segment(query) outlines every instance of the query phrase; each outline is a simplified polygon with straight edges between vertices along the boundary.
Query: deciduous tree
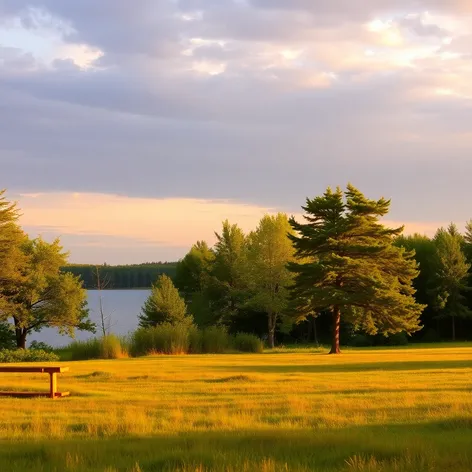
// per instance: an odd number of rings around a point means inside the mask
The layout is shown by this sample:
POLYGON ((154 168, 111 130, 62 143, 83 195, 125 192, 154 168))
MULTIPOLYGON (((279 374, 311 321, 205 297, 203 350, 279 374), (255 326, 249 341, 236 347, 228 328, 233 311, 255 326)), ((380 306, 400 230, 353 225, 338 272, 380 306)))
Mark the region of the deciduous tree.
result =
POLYGON ((288 306, 289 298, 289 288, 293 281, 293 274, 288 268, 288 263, 294 260, 294 249, 291 241, 288 236, 292 231, 287 215, 280 213, 274 216, 267 215, 262 218, 256 230, 249 235, 248 267, 249 285, 252 294, 247 305, 267 314, 268 326, 268 338, 270 347, 273 348, 275 344, 275 334, 277 326, 288 306))
POLYGON ((67 253, 64 253, 58 239, 50 244, 40 238, 32 240, 24 240, 21 249, 25 259, 22 265, 22 273, 21 280, 17 285, 16 290, 2 290, 7 302, 1 312, 1 319, 6 320, 11 320, 15 330, 17 348, 25 348, 27 335, 33 331, 39 331, 45 327, 57 328, 61 334, 66 334, 73 336, 75 329, 95 331, 95 325, 89 321, 86 305, 86 293, 79 278, 69 273, 61 271, 61 267, 65 266, 67 261, 67 253))

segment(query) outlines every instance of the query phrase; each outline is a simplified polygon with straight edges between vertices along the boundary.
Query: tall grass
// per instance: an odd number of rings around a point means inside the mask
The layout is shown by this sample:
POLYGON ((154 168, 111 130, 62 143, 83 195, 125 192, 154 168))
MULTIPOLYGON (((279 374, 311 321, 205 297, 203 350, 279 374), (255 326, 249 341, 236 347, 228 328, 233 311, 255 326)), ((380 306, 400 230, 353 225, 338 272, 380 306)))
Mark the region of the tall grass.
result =
POLYGON ((194 326, 176 325, 165 323, 152 328, 140 329, 133 333, 131 337, 129 351, 132 356, 140 356, 154 354, 219 354, 234 350, 242 352, 262 352, 263 348, 262 341, 254 335, 246 334, 239 334, 235 336, 230 336, 224 327, 215 326, 200 330, 194 326))
MULTIPOLYGON (((446 347, 439 348, 411 349, 352 349, 337 357, 303 350, 274 354, 253 355, 165 356, 142 359, 76 362, 58 380, 60 390, 70 391, 71 396, 57 401, 46 399, 28 400, 4 397, 0 400, 0 472, 138 472, 137 463, 142 472, 310 472, 472 472, 472 397, 470 393, 472 373, 472 347, 446 347)), ((1 389, 8 391, 45 390, 46 379, 44 375, 1 374, 1 389)))
POLYGON ((241 352, 256 353, 262 353, 264 349, 264 345, 260 338, 254 335, 250 334, 242 333, 238 333, 233 340, 233 345, 236 350, 241 352))
POLYGON ((164 323, 155 327, 139 329, 132 334, 130 344, 130 353, 134 356, 139 356, 153 354, 184 354, 189 352, 189 330, 188 326, 182 324, 178 325, 173 325, 169 323, 164 323))
POLYGON ((59 351, 61 354, 68 353, 71 360, 109 359, 117 359, 127 357, 128 354, 121 341, 117 336, 112 334, 99 338, 94 338, 84 341, 74 341, 63 349, 59 351))

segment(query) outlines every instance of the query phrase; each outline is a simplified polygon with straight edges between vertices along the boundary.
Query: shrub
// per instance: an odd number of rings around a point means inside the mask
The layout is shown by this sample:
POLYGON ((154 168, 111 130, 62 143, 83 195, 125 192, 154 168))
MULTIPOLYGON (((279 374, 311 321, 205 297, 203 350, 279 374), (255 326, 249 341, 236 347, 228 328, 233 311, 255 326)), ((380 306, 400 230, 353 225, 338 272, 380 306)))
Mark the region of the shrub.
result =
POLYGON ((198 327, 192 326, 189 330, 189 353, 194 354, 199 354, 203 352, 203 340, 202 331, 197 328, 198 327))
POLYGON ((42 342, 39 342, 35 340, 31 342, 29 349, 32 350, 41 350, 47 352, 53 352, 54 350, 54 348, 46 343, 42 342))
POLYGON ((125 357, 127 354, 122 347, 120 339, 116 336, 112 334, 105 336, 100 339, 100 359, 115 359, 125 357))
POLYGON ((16 350, 2 349, 0 352, 0 363, 6 363, 29 362, 54 362, 59 360, 59 358, 56 354, 48 352, 41 350, 28 350, 20 349, 16 350))
POLYGON ((107 359, 115 359, 127 356, 127 352, 123 349, 119 338, 114 335, 108 335, 101 338, 94 338, 84 341, 74 341, 63 350, 71 353, 71 360, 107 359))
POLYGON ((132 336, 130 350, 133 356, 156 354, 183 354, 189 352, 189 332, 191 328, 186 323, 176 324, 164 323, 154 327, 138 329, 132 336))
POLYGON ((14 332, 11 328, 9 324, 5 322, 0 322, 0 349, 9 349, 14 350, 16 347, 16 342, 14 332))
POLYGON ((213 326, 208 328, 207 328, 202 331, 202 353, 223 353, 229 349, 230 343, 230 339, 228 334, 226 328, 218 326, 213 326))
POLYGON ((386 345, 391 346, 401 346, 408 345, 408 342, 409 343, 407 334, 404 332, 399 332, 401 333, 396 333, 389 336, 386 340, 386 345))
POLYGON ((262 353, 264 348, 263 342, 257 336, 250 334, 242 333, 238 333, 233 340, 233 345, 236 350, 243 352, 262 353))

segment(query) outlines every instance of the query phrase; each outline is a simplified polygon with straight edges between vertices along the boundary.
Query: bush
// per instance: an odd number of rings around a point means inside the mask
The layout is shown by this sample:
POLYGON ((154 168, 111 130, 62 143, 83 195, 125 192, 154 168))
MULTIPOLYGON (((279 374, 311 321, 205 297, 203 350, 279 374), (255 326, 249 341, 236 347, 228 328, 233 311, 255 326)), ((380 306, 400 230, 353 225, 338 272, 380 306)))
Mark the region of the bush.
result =
POLYGON ((184 354, 189 352, 189 336, 190 328, 187 323, 178 324, 174 325, 169 323, 164 323, 154 327, 138 329, 132 336, 131 340, 130 351, 133 356, 156 354, 184 354))
POLYGON ((59 360, 59 358, 56 354, 48 352, 41 350, 31 350, 17 349, 19 350, 2 349, 0 352, 0 363, 6 363, 29 362, 55 362, 59 360))
POLYGON ((233 345, 236 350, 243 352, 262 353, 264 348, 263 342, 257 336, 250 334, 242 333, 238 333, 233 340, 233 345))
POLYGON ((84 341, 74 341, 63 350, 71 353, 71 360, 107 359, 115 359, 127 356, 127 352, 122 346, 119 338, 114 335, 108 335, 101 338, 94 338, 84 341))
POLYGON ((401 333, 396 333, 391 335, 387 337, 386 341, 386 345, 391 346, 404 346, 409 344, 407 333, 403 332, 399 332, 401 333))
POLYGON ((213 326, 208 328, 207 328, 202 331, 202 353, 223 353, 229 349, 230 345, 230 339, 228 334, 226 328, 217 326, 213 326))
POLYGON ((16 347, 16 342, 14 332, 11 328, 9 324, 5 322, 0 322, 0 349, 7 349, 14 350, 16 347))
POLYGON ((223 353, 233 348, 242 352, 262 352, 264 343, 254 335, 246 334, 239 334, 233 338, 228 335, 226 328, 215 326, 200 330, 194 326, 190 326, 186 323, 174 324, 165 323, 149 328, 140 328, 131 335, 129 351, 132 356, 140 356, 158 354, 180 354, 223 353))
POLYGON ((192 326, 189 330, 189 353, 194 354, 199 354, 203 352, 203 340, 202 331, 197 328, 198 327, 192 326))
POLYGON ((39 342, 35 340, 31 342, 29 349, 32 350, 41 350, 47 352, 53 352, 54 350, 54 348, 46 343, 42 342, 39 342))

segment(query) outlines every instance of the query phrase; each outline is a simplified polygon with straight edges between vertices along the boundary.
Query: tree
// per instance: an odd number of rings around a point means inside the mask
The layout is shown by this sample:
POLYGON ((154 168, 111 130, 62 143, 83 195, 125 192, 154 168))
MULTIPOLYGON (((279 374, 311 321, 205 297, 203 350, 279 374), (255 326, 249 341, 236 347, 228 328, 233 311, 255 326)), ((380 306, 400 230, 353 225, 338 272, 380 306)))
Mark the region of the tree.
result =
POLYGON ((309 301, 315 311, 328 309, 332 313, 333 325, 331 353, 340 353, 339 329, 342 316, 352 323, 356 329, 362 329, 369 334, 391 334, 403 331, 411 333, 420 329, 419 318, 424 306, 415 302, 412 282, 419 273, 412 253, 393 245, 394 239, 402 233, 403 228, 390 229, 383 226, 378 220, 389 212, 390 200, 369 200, 351 184, 344 193, 339 187, 334 193, 329 187, 323 195, 307 201, 304 207, 306 223, 299 223, 292 217, 290 222, 296 234, 289 236, 294 245, 297 257, 305 260, 292 263, 288 266, 295 273, 294 298, 305 305, 309 301))
POLYGON ((275 216, 264 216, 261 220, 257 229, 249 235, 248 267, 249 285, 252 295, 247 304, 252 307, 267 314, 269 346, 273 349, 275 345, 275 331, 282 314, 286 311, 289 301, 289 288, 293 280, 293 273, 288 270, 287 264, 294 259, 294 248, 288 236, 292 231, 287 215, 280 213, 275 216))
POLYGON ((191 299, 194 293, 203 291, 207 284, 208 275, 214 258, 214 254, 205 241, 199 241, 194 244, 188 254, 177 264, 175 280, 176 287, 184 294, 186 299, 191 299))
POLYGON ((106 314, 105 311, 103 298, 102 291, 110 288, 111 285, 109 273, 101 274, 99 266, 95 266, 95 271, 94 275, 95 281, 95 285, 98 292, 99 300, 99 306, 100 326, 102 333, 103 337, 108 336, 106 335, 110 334, 112 324, 111 321, 111 314, 106 314))
POLYGON ((58 239, 50 244, 39 238, 34 240, 24 239, 21 249, 24 257, 22 268, 22 276, 15 291, 2 288, 2 292, 6 302, 0 313, 0 317, 4 320, 10 320, 14 328, 18 348, 25 348, 27 335, 33 331, 39 331, 45 327, 53 327, 58 329, 61 334, 68 334, 73 337, 75 329, 94 331, 96 326, 89 320, 86 305, 86 293, 79 278, 70 273, 60 271, 61 267, 65 266, 67 261, 67 253, 62 252, 62 248, 58 239))
POLYGON ((437 283, 436 287, 437 303, 440 313, 439 317, 451 317, 452 323, 452 339, 455 340, 456 336, 456 326, 455 321, 456 317, 472 317, 472 312, 467 306, 467 301, 464 295, 465 291, 470 290, 467 284, 470 266, 467 262, 466 257, 462 250, 462 246, 463 240, 456 227, 451 224, 447 230, 443 228, 439 229, 436 234, 434 240, 437 252, 437 283))
POLYGON ((210 299, 212 300, 212 310, 215 315, 215 322, 220 322, 227 323, 238 314, 239 309, 242 307, 247 299, 247 239, 243 231, 236 224, 231 225, 227 220, 223 222, 223 226, 221 234, 215 233, 217 238, 217 242, 214 248, 215 257, 211 269, 208 290, 210 299))
POLYGON ((169 323, 173 324, 186 323, 191 324, 193 320, 191 316, 188 315, 185 301, 180 295, 178 291, 169 277, 165 275, 161 275, 153 286, 151 292, 142 309, 142 312, 139 316, 139 325, 144 328, 151 327, 164 323, 169 323))
POLYGON ((26 258, 21 248, 26 238, 26 236, 17 224, 19 213, 16 204, 8 202, 5 197, 5 190, 1 190, 0 193, 0 317, 8 308, 9 299, 18 292, 18 288, 23 279, 24 273, 24 267, 26 263, 26 258))
POLYGON ((414 257, 419 267, 419 274, 413 283, 416 291, 415 296, 417 303, 427 305, 421 316, 421 322, 425 329, 423 330, 432 330, 437 331, 437 323, 435 307, 436 303, 435 285, 437 281, 436 274, 437 270, 436 263, 436 246, 434 241, 427 236, 419 234, 415 234, 407 236, 401 236, 396 239, 394 244, 398 246, 403 247, 408 251, 414 253, 414 257))
POLYGON ((468 261, 472 263, 472 220, 469 220, 466 224, 466 228, 465 233, 463 238, 464 244, 465 253, 467 257, 468 261))

